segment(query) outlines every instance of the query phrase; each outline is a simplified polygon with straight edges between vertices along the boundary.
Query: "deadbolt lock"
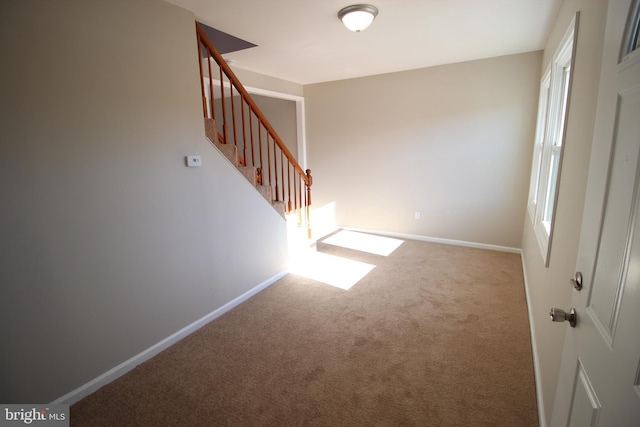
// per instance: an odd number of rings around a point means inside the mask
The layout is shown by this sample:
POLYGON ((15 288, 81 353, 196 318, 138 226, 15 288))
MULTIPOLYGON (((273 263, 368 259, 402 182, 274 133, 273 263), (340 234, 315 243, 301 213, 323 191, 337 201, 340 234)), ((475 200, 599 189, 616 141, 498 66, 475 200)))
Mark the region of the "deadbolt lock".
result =
POLYGON ((570 279, 570 281, 573 287, 579 292, 582 288, 583 284, 583 280, 582 273, 578 271, 575 275, 575 278, 570 279))

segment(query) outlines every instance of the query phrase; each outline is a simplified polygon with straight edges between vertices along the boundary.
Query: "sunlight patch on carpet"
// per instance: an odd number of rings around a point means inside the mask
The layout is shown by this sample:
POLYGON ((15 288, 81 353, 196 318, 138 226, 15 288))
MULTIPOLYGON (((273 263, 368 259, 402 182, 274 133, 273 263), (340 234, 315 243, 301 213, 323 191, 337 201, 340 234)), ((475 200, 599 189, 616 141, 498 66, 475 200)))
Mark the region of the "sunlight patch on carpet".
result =
POLYGON ((290 271, 292 273, 339 288, 344 290, 348 290, 357 283, 372 270, 375 268, 375 265, 365 263, 331 255, 319 252, 311 252, 306 255, 297 259, 291 266, 290 271))
POLYGON ((330 244, 383 256, 388 256, 404 242, 403 240, 364 233, 345 230, 342 230, 322 241, 324 243, 330 244))

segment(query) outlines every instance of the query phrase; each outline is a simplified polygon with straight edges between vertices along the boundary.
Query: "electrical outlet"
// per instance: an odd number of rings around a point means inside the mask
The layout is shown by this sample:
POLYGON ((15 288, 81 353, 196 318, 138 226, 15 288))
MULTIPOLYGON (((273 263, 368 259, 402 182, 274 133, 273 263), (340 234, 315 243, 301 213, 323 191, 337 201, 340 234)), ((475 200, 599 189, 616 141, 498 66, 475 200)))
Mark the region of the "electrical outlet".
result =
POLYGON ((420 220, 421 218, 421 213, 417 211, 415 213, 415 218, 416 220, 420 220))

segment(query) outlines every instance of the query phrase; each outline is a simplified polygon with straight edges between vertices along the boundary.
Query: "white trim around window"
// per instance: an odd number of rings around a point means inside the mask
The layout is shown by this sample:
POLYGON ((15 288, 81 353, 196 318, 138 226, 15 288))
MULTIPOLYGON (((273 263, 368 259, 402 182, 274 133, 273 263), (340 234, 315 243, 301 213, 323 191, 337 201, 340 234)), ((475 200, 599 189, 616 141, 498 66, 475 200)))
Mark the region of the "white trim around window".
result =
POLYGON ((528 213, 546 266, 549 267, 550 253, 559 188, 566 130, 566 122, 568 118, 574 57, 573 53, 577 34, 579 13, 577 13, 560 43, 549 66, 545 71, 541 80, 536 133, 534 144, 532 169, 528 202, 528 213))

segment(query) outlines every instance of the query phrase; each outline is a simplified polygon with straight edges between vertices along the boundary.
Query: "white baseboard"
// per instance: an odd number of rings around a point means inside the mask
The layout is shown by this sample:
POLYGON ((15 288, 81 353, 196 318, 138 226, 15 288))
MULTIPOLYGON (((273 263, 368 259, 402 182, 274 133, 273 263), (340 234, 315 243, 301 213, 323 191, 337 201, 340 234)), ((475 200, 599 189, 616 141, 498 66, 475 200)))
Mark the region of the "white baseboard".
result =
POLYGON ((222 306, 192 323, 138 354, 120 364, 83 385, 53 401, 51 404, 66 404, 70 405, 78 401, 96 391, 100 388, 125 374, 133 369, 138 365, 150 359, 159 353, 197 330, 213 320, 219 317, 287 275, 289 273, 285 271, 278 274, 272 277, 222 306))
POLYGON ((376 230, 363 229, 348 227, 341 227, 338 229, 382 235, 392 237, 431 242, 452 245, 484 249, 521 254, 521 249, 517 248, 502 246, 471 242, 447 239, 426 236, 376 230))
POLYGON ((539 427, 546 427, 544 404, 542 392, 542 380, 540 374, 540 366, 537 347, 535 330, 531 308, 531 304, 530 291, 527 279, 527 275, 526 266, 523 254, 521 255, 524 283, 529 319, 532 348, 534 370, 538 411, 539 427))

